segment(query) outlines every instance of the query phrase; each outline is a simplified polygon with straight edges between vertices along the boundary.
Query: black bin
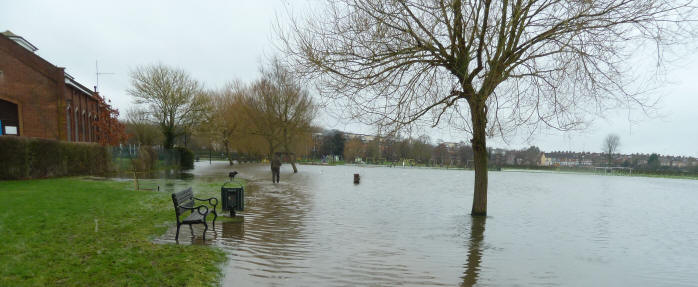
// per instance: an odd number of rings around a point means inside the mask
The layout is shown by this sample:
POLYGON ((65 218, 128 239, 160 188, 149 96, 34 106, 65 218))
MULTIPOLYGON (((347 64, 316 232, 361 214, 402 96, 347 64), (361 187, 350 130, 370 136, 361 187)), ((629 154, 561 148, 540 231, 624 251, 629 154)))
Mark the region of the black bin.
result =
POLYGON ((221 188, 221 192, 222 210, 224 211, 229 210, 231 216, 235 216, 235 211, 244 211, 244 187, 240 183, 234 182, 225 182, 221 188))

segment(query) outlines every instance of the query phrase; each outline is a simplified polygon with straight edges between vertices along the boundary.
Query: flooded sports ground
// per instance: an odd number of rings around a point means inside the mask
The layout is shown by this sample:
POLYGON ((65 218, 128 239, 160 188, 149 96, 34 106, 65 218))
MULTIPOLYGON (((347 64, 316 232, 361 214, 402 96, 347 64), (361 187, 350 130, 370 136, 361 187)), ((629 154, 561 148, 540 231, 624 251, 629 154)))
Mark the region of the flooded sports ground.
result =
MULTIPOLYGON (((197 163, 190 179, 164 181, 161 192, 170 192, 193 184, 216 190, 216 183, 226 181, 229 170, 237 170, 247 182, 245 211, 237 213, 243 221, 216 223, 216 229, 208 231, 206 242, 195 236, 193 244, 205 244, 222 248, 230 258, 223 268, 223 286, 289 285, 294 286, 503 286, 519 285, 528 286, 610 286, 615 285, 638 286, 691 286, 698 278, 698 228, 698 180, 650 178, 564 173, 508 171, 490 172, 489 216, 478 218, 469 215, 472 198, 473 171, 463 170, 353 166, 299 166, 300 172, 294 175, 287 164, 282 167, 280 184, 272 183, 268 165, 246 164, 230 167, 225 162, 197 163), (360 184, 353 184, 354 173, 362 175, 360 184)), ((174 226, 156 242, 174 243, 174 226)), ((192 244, 190 234, 182 231, 179 244, 192 244)), ((195 235, 204 229, 195 227, 195 235)))

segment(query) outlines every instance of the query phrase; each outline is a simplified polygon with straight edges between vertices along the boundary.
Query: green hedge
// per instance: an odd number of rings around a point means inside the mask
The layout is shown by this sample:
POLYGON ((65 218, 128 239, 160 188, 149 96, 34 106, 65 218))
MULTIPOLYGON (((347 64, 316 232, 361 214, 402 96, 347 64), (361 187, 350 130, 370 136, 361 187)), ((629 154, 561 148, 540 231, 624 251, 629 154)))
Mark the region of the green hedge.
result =
POLYGON ((83 175, 104 175, 109 171, 110 155, 106 148, 97 144, 85 143, 75 143, 52 140, 5 136, 0 136, 0 179, 23 179, 83 175))

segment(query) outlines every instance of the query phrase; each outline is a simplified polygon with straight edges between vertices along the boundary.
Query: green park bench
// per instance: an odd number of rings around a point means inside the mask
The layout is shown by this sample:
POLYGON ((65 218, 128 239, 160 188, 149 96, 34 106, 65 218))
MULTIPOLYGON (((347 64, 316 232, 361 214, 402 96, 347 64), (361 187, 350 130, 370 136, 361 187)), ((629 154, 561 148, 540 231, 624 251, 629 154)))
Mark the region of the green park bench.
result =
POLYGON ((201 199, 194 197, 192 189, 191 187, 179 192, 172 193, 172 199, 176 215, 177 225, 176 242, 178 238, 181 225, 188 224, 193 237, 193 231, 192 224, 203 224, 205 227, 203 234, 203 238, 205 241, 205 235, 209 225, 206 222, 206 218, 209 213, 213 213, 214 217, 213 222, 213 226, 215 229, 215 221, 217 217, 216 208, 219 200, 214 197, 206 199, 201 199), (195 206, 195 201, 207 201, 212 206, 212 210, 209 210, 208 206, 202 205, 195 206), (190 213, 182 220, 179 218, 183 216, 188 212, 190 213))

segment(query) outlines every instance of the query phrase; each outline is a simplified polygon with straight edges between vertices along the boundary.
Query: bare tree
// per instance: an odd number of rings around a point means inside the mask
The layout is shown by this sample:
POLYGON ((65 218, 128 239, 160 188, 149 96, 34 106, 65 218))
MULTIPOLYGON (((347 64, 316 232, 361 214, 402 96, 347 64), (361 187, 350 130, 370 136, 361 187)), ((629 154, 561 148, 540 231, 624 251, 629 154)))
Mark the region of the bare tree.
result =
POLYGON ((156 144, 162 141, 162 134, 156 125, 151 122, 148 116, 148 112, 142 109, 136 107, 132 107, 127 110, 126 117, 126 131, 135 142, 142 145, 151 146, 156 144))
POLYGON ((207 135, 211 142, 219 143, 223 146, 225 153, 230 165, 234 164, 230 151, 235 147, 239 148, 241 144, 246 136, 244 118, 242 114, 243 110, 242 105, 243 100, 247 91, 247 87, 239 81, 234 81, 227 84, 223 89, 209 93, 211 105, 210 115, 205 123, 201 125, 201 132, 207 135))
POLYGON ((618 152, 618 149, 620 145, 620 139, 618 135, 614 134, 609 134, 605 139, 603 145, 602 144, 602 149, 607 158, 607 162, 609 166, 612 164, 613 156, 613 154, 618 152))
POLYGON ((352 163, 356 162, 356 158, 365 158, 365 144, 358 138, 353 138, 345 142, 344 149, 343 155, 346 162, 352 163))
POLYGON ((450 162, 450 156, 449 154, 447 145, 444 143, 440 143, 433 149, 433 153, 432 157, 439 166, 448 165, 450 162))
MULTIPOLYGON (((381 154, 381 144, 380 146, 381 138, 379 137, 375 137, 375 138, 368 142, 365 149, 366 151, 366 156, 367 162, 369 159, 371 163, 379 163, 378 159, 382 157, 381 154)), ((379 164, 383 164, 382 160, 379 164)))
POLYGON ((244 99, 244 109, 250 133, 261 136, 267 140, 270 157, 279 149, 289 156, 294 173, 298 171, 295 162, 294 145, 299 143, 300 137, 311 132, 311 123, 318 111, 307 90, 303 88, 287 69, 281 66, 279 60, 273 59, 268 68, 262 70, 263 77, 253 84, 248 95, 244 99))
POLYGON ((518 0, 514 1, 468 0, 328 0, 323 9, 305 21, 295 20, 289 29, 277 28, 290 63, 307 78, 315 82, 322 95, 341 104, 347 116, 391 130, 407 126, 428 124, 434 127, 443 122, 469 133, 474 153, 475 182, 472 215, 485 215, 487 199, 487 136, 506 136, 520 127, 529 127, 532 133, 539 125, 569 131, 594 116, 602 115, 605 110, 618 107, 646 109, 653 104, 652 99, 629 88, 633 78, 628 65, 629 56, 640 47, 655 47, 658 61, 668 46, 693 37, 692 23, 685 20, 693 13, 692 0, 518 0))
POLYGON ((423 135, 412 141, 412 153, 413 153, 412 157, 419 163, 425 164, 428 163, 431 157, 433 148, 430 137, 426 135, 423 135))
POLYGON ((280 145, 279 129, 274 120, 274 106, 276 94, 268 81, 264 79, 260 79, 251 85, 243 100, 242 108, 247 126, 247 132, 252 135, 259 136, 265 139, 267 143, 268 155, 271 156, 277 151, 280 145))
POLYGON ((147 105, 148 117, 159 125, 165 138, 164 143, 165 148, 172 148, 176 137, 183 132, 185 132, 203 119, 209 107, 208 98, 202 90, 201 85, 187 73, 183 70, 170 67, 163 64, 158 64, 150 66, 140 67, 131 72, 131 87, 127 92, 135 98, 135 103, 141 105, 147 105))

